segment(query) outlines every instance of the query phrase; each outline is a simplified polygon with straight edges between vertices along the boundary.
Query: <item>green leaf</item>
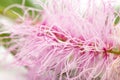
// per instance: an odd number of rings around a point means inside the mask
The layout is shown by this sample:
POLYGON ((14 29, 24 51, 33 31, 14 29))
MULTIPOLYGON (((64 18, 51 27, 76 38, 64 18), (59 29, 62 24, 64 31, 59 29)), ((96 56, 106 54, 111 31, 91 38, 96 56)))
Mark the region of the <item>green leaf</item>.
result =
POLYGON ((2 42, 6 42, 4 43, 9 42, 11 41, 11 38, 4 38, 3 37, 2 42))
POLYGON ((9 36, 11 35, 8 33, 2 33, 1 35, 0 33, 0 37, 4 37, 9 36))
POLYGON ((120 21, 120 17, 118 16, 116 16, 114 23, 114 25, 117 25, 120 21))

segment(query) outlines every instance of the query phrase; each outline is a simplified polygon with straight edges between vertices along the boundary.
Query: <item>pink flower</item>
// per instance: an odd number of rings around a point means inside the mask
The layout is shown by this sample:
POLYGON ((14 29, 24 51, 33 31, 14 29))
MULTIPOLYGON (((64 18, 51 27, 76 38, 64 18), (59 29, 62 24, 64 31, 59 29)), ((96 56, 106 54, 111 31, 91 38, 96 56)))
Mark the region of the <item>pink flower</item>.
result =
POLYGON ((119 80, 120 78, 120 60, 119 56, 120 50, 119 52, 120 45, 118 41, 116 41, 116 38, 118 33, 116 30, 116 26, 114 26, 115 12, 114 8, 112 7, 110 3, 106 3, 101 1, 101 5, 98 7, 95 1, 90 1, 86 10, 83 14, 80 14, 80 10, 79 3, 80 5, 80 0, 76 0, 75 2, 72 0, 46 0, 46 2, 42 4, 42 2, 39 4, 41 4, 43 8, 42 17, 42 21, 33 25, 29 23, 25 22, 21 24, 16 24, 13 29, 13 35, 17 34, 21 38, 19 42, 20 49, 18 53, 16 55, 17 63, 27 67, 29 71, 28 75, 30 79, 28 80, 119 80))

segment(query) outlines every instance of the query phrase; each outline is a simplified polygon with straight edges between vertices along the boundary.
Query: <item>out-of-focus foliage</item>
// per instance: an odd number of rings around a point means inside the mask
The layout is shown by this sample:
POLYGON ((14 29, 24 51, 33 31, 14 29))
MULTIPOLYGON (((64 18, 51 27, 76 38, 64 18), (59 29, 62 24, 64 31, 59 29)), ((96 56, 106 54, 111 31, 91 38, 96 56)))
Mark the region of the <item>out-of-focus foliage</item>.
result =
MULTIPOLYGON (((17 14, 16 16, 13 12, 14 11, 20 14, 24 14, 23 13, 21 9, 16 7, 11 9, 6 12, 6 14, 3 13, 4 9, 9 6, 13 4, 22 4, 22 1, 24 0, 0 0, 0 14, 7 16, 14 19, 15 18, 17 18, 17 14)), ((37 5, 33 4, 33 0, 25 0, 25 6, 29 7, 38 8, 40 9, 41 7, 37 5)))

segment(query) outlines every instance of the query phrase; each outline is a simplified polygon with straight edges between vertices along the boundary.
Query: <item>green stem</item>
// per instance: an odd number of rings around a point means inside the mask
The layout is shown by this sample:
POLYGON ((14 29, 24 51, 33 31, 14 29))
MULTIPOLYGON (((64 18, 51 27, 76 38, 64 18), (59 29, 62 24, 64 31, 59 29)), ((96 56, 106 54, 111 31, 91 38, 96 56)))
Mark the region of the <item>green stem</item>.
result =
POLYGON ((116 48, 112 49, 107 51, 107 52, 115 54, 120 55, 120 50, 116 48))

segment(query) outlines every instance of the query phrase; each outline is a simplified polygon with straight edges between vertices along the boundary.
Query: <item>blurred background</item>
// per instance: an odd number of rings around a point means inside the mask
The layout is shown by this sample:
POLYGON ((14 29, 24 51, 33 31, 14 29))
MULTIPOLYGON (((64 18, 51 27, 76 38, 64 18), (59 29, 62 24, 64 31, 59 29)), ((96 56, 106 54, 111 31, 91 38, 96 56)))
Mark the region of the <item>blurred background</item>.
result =
MULTIPOLYGON (((29 7, 37 9, 41 9, 41 8, 38 4, 38 6, 34 4, 33 3, 34 0, 0 0, 0 80, 26 80, 25 73, 26 75, 27 71, 24 67, 15 66, 11 65, 13 66, 10 66, 10 63, 14 61, 13 53, 15 53, 15 51, 11 51, 11 53, 8 53, 6 49, 7 48, 9 48, 10 44, 8 43, 10 43, 12 39, 8 38, 10 35, 9 29, 13 27, 11 26, 15 23, 19 16, 20 15, 23 16, 23 14, 24 14, 22 9, 19 6, 22 5, 26 7, 29 7), (17 5, 18 7, 13 7, 17 5), (16 14, 20 14, 18 15, 16 14)), ((32 13, 30 12, 29 12, 30 14, 32 13)))
MULTIPOLYGON (((10 45, 7 43, 10 43, 12 39, 8 38, 10 36, 9 29, 13 27, 11 26, 14 25, 14 24, 18 18, 19 17, 24 16, 24 12, 23 11, 20 7, 20 5, 22 5, 26 7, 31 7, 29 8, 39 10, 43 8, 39 5, 34 4, 35 2, 35 0, 0 0, 0 80, 26 80, 26 78, 24 74, 28 72, 27 71, 24 67, 13 66, 9 66, 8 68, 7 64, 8 65, 12 62, 14 61, 14 57, 15 51, 11 51, 10 55, 6 50, 10 45), (19 7, 16 7, 17 6, 19 7)), ((88 0, 81 0, 81 4, 80 6, 83 11, 84 12, 88 0)), ((116 10, 118 10, 120 6, 119 7, 120 3, 120 0, 113 0, 113 5, 115 5, 116 10)), ((116 18, 116 22, 115 22, 116 24, 120 21, 118 16, 118 18, 116 18)), ((32 12, 30 10, 29 15, 32 16, 32 12)), ((38 14, 36 11, 34 16, 36 16, 38 14)), ((99 4, 99 0, 98 0, 98 4, 99 4)), ((45 1, 43 0, 41 0, 41 1, 45 1)), ((110 0, 105 0, 108 1, 110 0)), ((36 0, 38 1, 40 1, 38 0, 36 0)))

